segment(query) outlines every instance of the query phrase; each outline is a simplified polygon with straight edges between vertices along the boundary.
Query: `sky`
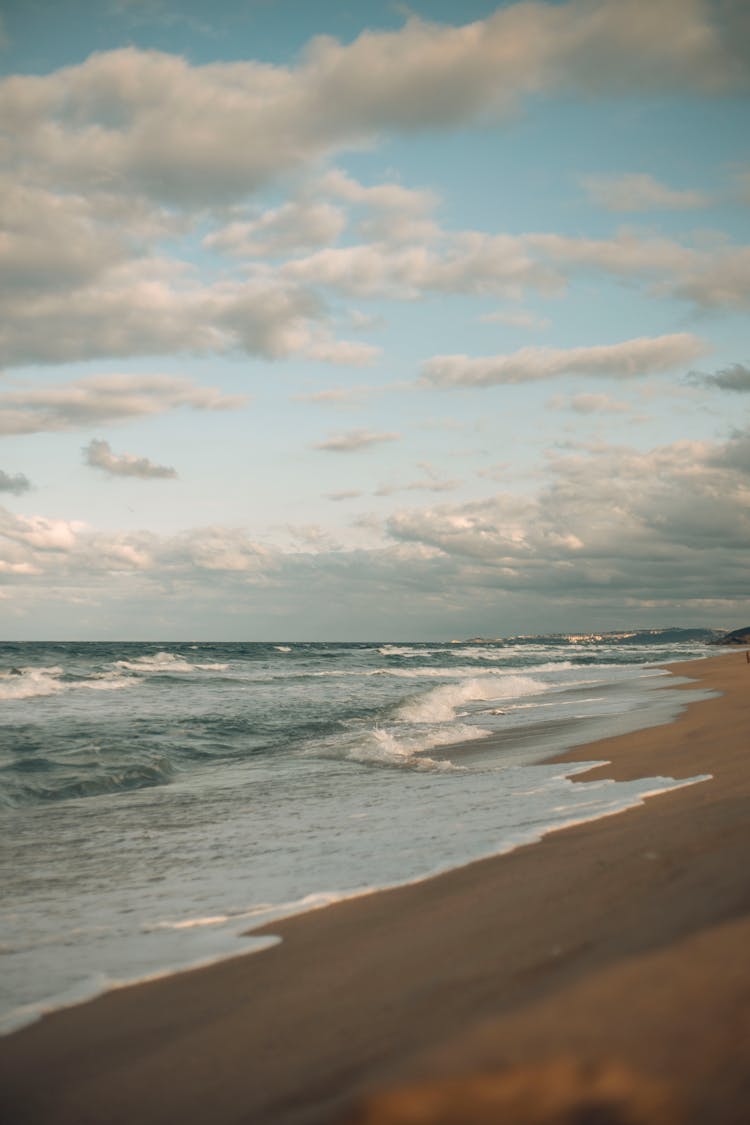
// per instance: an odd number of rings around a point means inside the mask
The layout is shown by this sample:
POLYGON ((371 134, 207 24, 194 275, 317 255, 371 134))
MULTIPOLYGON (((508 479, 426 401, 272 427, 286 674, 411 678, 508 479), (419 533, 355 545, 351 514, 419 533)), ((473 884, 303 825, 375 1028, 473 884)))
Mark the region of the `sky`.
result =
POLYGON ((748 621, 750 522, 750 256, 749 7, 741 0, 413 0, 34 0, 0 0, 0 635, 5 639, 290 640, 438 639, 669 626, 738 627, 748 621))

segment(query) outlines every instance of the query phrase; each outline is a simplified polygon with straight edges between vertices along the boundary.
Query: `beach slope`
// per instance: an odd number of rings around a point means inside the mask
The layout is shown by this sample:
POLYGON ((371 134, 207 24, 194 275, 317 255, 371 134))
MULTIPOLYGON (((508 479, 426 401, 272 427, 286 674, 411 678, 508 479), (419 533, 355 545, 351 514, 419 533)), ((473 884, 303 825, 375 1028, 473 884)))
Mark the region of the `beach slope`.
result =
POLYGON ((739 1125, 750 1119, 750 758, 750 667, 740 652, 674 666, 674 672, 720 694, 693 704, 670 724, 589 745, 564 755, 564 760, 606 760, 612 764, 581 777, 712 776, 711 780, 660 795, 631 811, 557 832, 539 843, 409 886, 363 897, 266 927, 283 940, 268 951, 115 992, 49 1017, 0 1041, 0 1120, 6 1125, 236 1124, 297 1125, 337 1121, 412 1122, 535 1121, 679 1122, 739 1125))

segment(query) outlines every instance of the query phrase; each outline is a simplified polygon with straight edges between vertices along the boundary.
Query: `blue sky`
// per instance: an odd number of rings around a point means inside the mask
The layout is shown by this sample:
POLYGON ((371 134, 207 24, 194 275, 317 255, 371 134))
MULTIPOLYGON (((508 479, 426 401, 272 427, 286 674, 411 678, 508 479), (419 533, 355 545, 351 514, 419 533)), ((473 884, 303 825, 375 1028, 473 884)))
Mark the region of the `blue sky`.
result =
POLYGON ((750 295, 747 9, 731 0, 566 0, 556 3, 309 3, 293 0, 203 4, 161 0, 63 1, 2 4, 0 179, 5 203, 0 249, 0 627, 7 638, 430 638, 670 624, 735 625, 747 616, 750 473, 748 310, 750 295))

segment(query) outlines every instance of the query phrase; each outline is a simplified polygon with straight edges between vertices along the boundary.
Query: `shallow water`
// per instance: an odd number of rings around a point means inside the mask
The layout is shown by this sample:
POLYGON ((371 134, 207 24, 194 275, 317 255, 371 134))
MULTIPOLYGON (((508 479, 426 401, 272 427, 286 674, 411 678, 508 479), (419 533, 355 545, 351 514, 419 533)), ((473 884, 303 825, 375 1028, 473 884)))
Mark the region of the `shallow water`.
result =
POLYGON ((23 644, 0 646, 0 879, 0 1001, 6 1031, 48 1009, 127 981, 251 948, 259 939, 237 938, 254 923, 371 888, 407 881, 516 846, 564 824, 616 812, 674 784, 658 777, 630 783, 571 781, 573 769, 543 761, 558 750, 613 732, 668 720, 692 696, 667 690, 672 679, 654 664, 706 654, 702 638, 658 633, 615 639, 520 638, 491 644, 23 644))

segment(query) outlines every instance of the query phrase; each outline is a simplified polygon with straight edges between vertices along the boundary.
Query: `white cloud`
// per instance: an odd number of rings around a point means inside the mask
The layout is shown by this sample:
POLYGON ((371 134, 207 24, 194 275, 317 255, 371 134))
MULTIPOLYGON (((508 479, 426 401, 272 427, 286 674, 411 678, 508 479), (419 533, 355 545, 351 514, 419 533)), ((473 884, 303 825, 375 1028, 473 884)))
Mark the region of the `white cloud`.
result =
POLYGON ((502 492, 486 500, 396 513, 387 525, 395 539, 436 548, 451 558, 482 565, 489 582, 511 591, 535 590, 547 596, 608 597, 614 605, 622 596, 689 600, 693 598, 740 596, 744 554, 750 545, 750 436, 742 430, 723 443, 680 442, 645 452, 603 445, 549 457, 550 480, 536 495, 520 496, 502 492))
POLYGON ((102 188, 190 206, 240 199, 278 175, 387 130, 412 131, 507 114, 527 95, 688 90, 715 95, 736 89, 748 80, 732 22, 732 11, 697 0, 569 0, 565 4, 519 3, 502 7, 486 19, 456 27, 411 19, 398 31, 364 32, 348 45, 323 36, 313 40, 295 68, 243 61, 192 66, 181 57, 129 48, 95 54, 83 63, 43 76, 17 75, 0 83, 0 113, 6 125, 8 159, 36 183, 61 183, 73 190, 102 188))
POLYGON ((145 457, 137 457, 127 453, 115 455, 107 441, 93 439, 83 450, 85 463, 91 467, 99 469, 112 476, 125 476, 146 479, 176 478, 177 474, 174 468, 155 464, 145 457))
POLYGON ((621 379, 668 372, 706 352, 706 344, 694 335, 683 333, 658 337, 632 339, 616 344, 564 349, 528 347, 510 354, 476 358, 460 355, 436 356, 422 364, 421 385, 443 388, 460 387, 483 387, 495 385, 524 383, 566 375, 600 376, 621 379))
POLYGON ((360 234, 367 240, 382 241, 395 243, 429 241, 439 236, 440 229, 431 217, 438 204, 438 197, 429 189, 412 189, 395 182, 380 183, 372 186, 365 186, 338 169, 333 169, 322 177, 316 186, 317 190, 343 200, 351 205, 365 209, 367 215, 359 223, 360 234))
MULTIPOLYGON (((357 621, 354 634, 364 635, 397 606, 390 619, 444 626, 450 621, 495 621, 498 632, 507 632, 507 606, 520 606, 517 628, 550 629, 550 614, 605 613, 610 621, 643 620, 663 610, 679 622, 742 609, 747 593, 747 557, 750 546, 750 432, 741 429, 722 442, 680 441, 645 451, 601 444, 550 453, 546 476, 524 495, 502 491, 486 499, 396 511, 385 524, 392 542, 361 549, 338 547, 314 526, 292 529, 301 546, 285 550, 260 543, 241 528, 215 527, 191 529, 170 537, 141 532, 99 532, 76 521, 16 516, 0 508, 0 571, 3 585, 14 588, 14 605, 48 606, 51 602, 93 598, 111 609, 119 604, 137 632, 149 620, 155 604, 173 620, 210 623, 230 620, 242 608, 266 606, 263 620, 310 621, 316 604, 324 604, 327 622, 357 621)), ((357 522, 375 536, 379 521, 363 518, 357 522)))
POLYGON ((198 386, 186 378, 170 375, 108 374, 89 376, 64 384, 50 384, 40 387, 0 392, 0 434, 16 434, 79 429, 100 423, 115 423, 133 418, 158 414, 181 407, 199 410, 219 410, 238 409, 245 401, 245 397, 225 395, 217 389, 198 386))
POLYGON ((714 237, 712 244, 705 239, 697 246, 686 245, 665 237, 645 236, 625 230, 610 239, 600 240, 539 233, 524 235, 522 241, 528 250, 537 252, 548 265, 569 274, 580 270, 647 282, 653 295, 673 296, 690 302, 702 309, 721 308, 744 308, 750 304, 750 247, 727 245, 723 236, 714 237))
POLYGON ((249 538, 243 530, 223 527, 209 527, 185 532, 161 545, 161 551, 170 565, 181 571, 190 572, 194 567, 199 571, 231 572, 264 580, 267 573, 275 568, 274 552, 249 538))
POLYGON ((654 210, 687 210, 703 208, 709 205, 712 199, 704 193, 693 190, 678 190, 661 183, 648 173, 628 173, 615 176, 589 176, 582 179, 581 183, 593 203, 609 211, 620 212, 634 212, 654 210))
POLYGON ((363 342, 339 341, 333 336, 324 305, 311 291, 264 273, 246 282, 224 281, 205 287, 184 278, 185 268, 178 263, 143 258, 108 269, 90 283, 71 290, 25 294, 18 291, 6 294, 0 302, 0 348, 8 363, 59 362, 101 358, 188 353, 209 354, 243 351, 273 360, 297 354, 326 362, 361 365, 371 362, 379 349, 363 342))
MULTIPOLYGON (((348 297, 412 300, 439 293, 491 295, 518 302, 530 289, 549 297, 563 294, 570 279, 578 274, 601 275, 643 283, 653 296, 673 296, 702 308, 741 308, 750 304, 750 247, 729 245, 721 236, 700 239, 695 246, 668 238, 623 230, 605 240, 536 232, 518 235, 488 234, 479 231, 433 232, 428 239, 404 244, 384 241, 326 248, 282 264, 277 274, 284 284, 326 288, 348 297)), ((525 328, 545 328, 547 323, 527 311, 510 308, 482 315, 480 320, 525 328)))
MULTIPOLYGON (((56 195, 43 188, 9 189, 8 230, 0 249, 4 269, 0 289, 0 350, 8 364, 71 362, 101 358, 190 353, 204 355, 244 352, 271 360, 300 355, 318 362, 357 366, 371 364, 380 350, 367 342, 338 339, 323 290, 347 297, 417 300, 433 294, 491 295, 518 302, 530 289, 547 296, 561 294, 575 274, 590 273, 643 283, 653 295, 676 297, 704 309, 750 306, 750 248, 704 239, 694 247, 671 239, 622 231, 608 239, 572 238, 555 234, 493 235, 477 231, 444 232, 420 216, 430 204, 429 195, 387 183, 367 188, 336 172, 322 181, 379 209, 368 232, 382 236, 380 241, 326 248, 273 265, 253 257, 245 279, 227 278, 205 285, 187 263, 160 257, 151 248, 161 234, 179 229, 163 209, 101 193, 56 195)), ((336 208, 302 199, 286 204, 250 223, 230 223, 206 238, 238 254, 285 253, 334 235, 343 219, 336 208)), ((481 318, 525 328, 545 327, 526 311, 510 308, 481 318)))
POLYGON ((343 211, 327 203, 317 203, 290 201, 276 209, 264 212, 256 218, 245 221, 234 221, 205 237, 204 246, 239 257, 274 257, 329 244, 336 241, 346 225, 346 217, 343 211))
POLYGON ((125 260, 129 253, 124 239, 113 227, 100 222, 93 202, 82 195, 63 195, 17 182, 8 176, 0 178, 0 192, 3 198, 2 235, 0 242, 0 288, 4 291, 45 291, 80 285, 98 276, 102 269, 125 260))
POLYGON ((290 282, 328 287, 345 295, 359 297, 387 296, 402 299, 416 299, 426 293, 450 293, 499 294, 511 299, 519 299, 526 286, 532 286, 544 293, 559 293, 564 283, 559 274, 530 256, 520 237, 507 235, 489 235, 476 231, 466 231, 444 236, 439 247, 431 248, 424 245, 393 246, 382 242, 324 249, 307 257, 288 262, 281 269, 281 276, 290 282))
POLYGON ((79 540, 79 536, 86 526, 83 522, 46 518, 42 516, 22 516, 12 517, 0 527, 0 534, 38 552, 68 552, 74 549, 79 540))
POLYGON ((663 290, 693 303, 703 309, 745 309, 750 307, 750 247, 730 247, 708 254, 700 255, 695 268, 663 285, 663 290))
POLYGON ((341 433, 332 435, 327 439, 314 445, 315 449, 332 452, 351 452, 370 447, 374 445, 399 440, 401 435, 394 432, 373 432, 363 429, 355 429, 341 433))

